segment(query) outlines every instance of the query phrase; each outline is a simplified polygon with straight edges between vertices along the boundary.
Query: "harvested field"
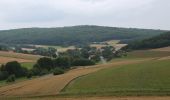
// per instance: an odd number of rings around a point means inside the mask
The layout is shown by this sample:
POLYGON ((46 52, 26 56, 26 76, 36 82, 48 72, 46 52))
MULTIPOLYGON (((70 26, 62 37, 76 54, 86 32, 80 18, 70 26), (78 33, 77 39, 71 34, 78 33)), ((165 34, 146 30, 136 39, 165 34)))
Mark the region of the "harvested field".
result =
POLYGON ((170 53, 170 47, 165 47, 163 48, 153 49, 150 51, 169 51, 170 53))
POLYGON ((142 60, 133 60, 127 61, 129 60, 117 62, 113 63, 111 63, 100 65, 86 67, 75 69, 74 69, 70 71, 65 74, 56 76, 50 75, 43 77, 26 81, 25 81, 18 83, 6 86, 0 88, 0 95, 1 97, 6 96, 42 96, 55 95, 59 94, 60 91, 72 80, 78 77, 94 72, 98 71, 105 68, 114 67, 118 65, 123 65, 128 64, 137 63, 145 61, 151 60, 153 59, 146 59, 142 60))
POLYGON ((43 56, 34 55, 26 54, 18 53, 10 52, 0 51, 0 56, 3 57, 17 58, 21 59, 32 60, 36 60, 40 58, 41 57, 43 56))
POLYGON ((16 58, 4 57, 0 57, 0 64, 4 64, 8 62, 15 61, 17 61, 21 63, 26 62, 33 62, 33 60, 29 60, 16 58))

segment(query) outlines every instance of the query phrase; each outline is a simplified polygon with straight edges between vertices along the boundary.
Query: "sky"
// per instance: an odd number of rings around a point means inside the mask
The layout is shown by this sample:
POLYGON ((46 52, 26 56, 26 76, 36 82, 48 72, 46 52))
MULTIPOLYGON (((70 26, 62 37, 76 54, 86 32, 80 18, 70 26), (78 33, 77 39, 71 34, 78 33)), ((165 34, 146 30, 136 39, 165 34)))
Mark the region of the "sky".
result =
POLYGON ((13 29, 17 28, 40 27, 61 27, 65 26, 86 25, 93 25, 108 26, 119 27, 138 28, 157 29, 161 29, 170 30, 170 0, 0 0, 0 30, 13 29))

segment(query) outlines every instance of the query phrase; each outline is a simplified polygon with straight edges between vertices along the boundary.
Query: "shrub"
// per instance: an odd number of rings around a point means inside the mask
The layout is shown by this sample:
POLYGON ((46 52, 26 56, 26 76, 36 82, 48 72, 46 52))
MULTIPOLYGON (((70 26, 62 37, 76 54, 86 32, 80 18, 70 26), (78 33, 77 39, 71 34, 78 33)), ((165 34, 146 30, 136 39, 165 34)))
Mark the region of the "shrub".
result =
POLYGON ((39 74, 39 76, 42 76, 50 73, 49 72, 47 69, 42 69, 39 74))
POLYGON ((53 75, 57 75, 64 74, 64 70, 60 68, 55 68, 53 72, 53 75))
POLYGON ((3 70, 8 72, 10 74, 8 75, 13 75, 13 74, 17 77, 21 77, 26 75, 27 71, 27 69, 26 68, 22 68, 20 64, 16 61, 11 61, 13 62, 9 62, 4 66, 3 70))
POLYGON ((27 78, 32 78, 33 73, 31 72, 33 71, 29 71, 27 74, 27 78))
POLYGON ((15 74, 11 75, 7 78, 6 82, 14 82, 15 80, 15 75, 13 75, 15 74))
POLYGON ((94 65, 96 64, 92 61, 87 59, 78 59, 74 61, 73 61, 72 65, 75 66, 85 66, 94 65))
POLYGON ((8 78, 8 76, 9 76, 7 71, 0 71, 0 80, 4 80, 8 78))
POLYGON ((43 69, 51 70, 53 67, 53 62, 51 58, 43 57, 45 58, 40 58, 37 62, 37 64, 40 66, 37 66, 43 69))
POLYGON ((60 67, 64 69, 68 69, 70 66, 70 58, 68 57, 60 57, 56 58, 53 62, 54 62, 54 66, 60 67))

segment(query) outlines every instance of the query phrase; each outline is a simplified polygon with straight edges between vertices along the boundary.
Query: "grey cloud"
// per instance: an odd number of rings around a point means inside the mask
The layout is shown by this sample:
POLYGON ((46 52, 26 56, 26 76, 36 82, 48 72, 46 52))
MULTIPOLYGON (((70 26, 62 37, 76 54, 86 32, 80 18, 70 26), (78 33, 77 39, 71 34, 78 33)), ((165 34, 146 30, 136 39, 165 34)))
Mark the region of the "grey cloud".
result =
POLYGON ((170 18, 169 20, 170 14, 170 0, 3 0, 5 1, 0 1, 0 28, 4 29, 22 27, 51 27, 64 26, 77 25, 88 24, 109 26, 128 27, 154 28, 159 29, 170 29, 170 18))

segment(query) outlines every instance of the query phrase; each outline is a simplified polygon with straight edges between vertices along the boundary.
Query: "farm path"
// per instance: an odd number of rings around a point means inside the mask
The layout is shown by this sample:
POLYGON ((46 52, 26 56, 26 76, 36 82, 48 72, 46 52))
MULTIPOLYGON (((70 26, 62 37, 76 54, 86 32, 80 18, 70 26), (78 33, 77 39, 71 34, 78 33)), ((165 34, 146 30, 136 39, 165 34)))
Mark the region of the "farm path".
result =
POLYGON ((117 62, 104 64, 92 66, 84 67, 71 70, 64 74, 56 76, 50 75, 49 75, 42 77, 26 81, 21 82, 14 84, 1 87, 0 88, 0 97, 15 96, 21 96, 25 97, 30 96, 42 96, 55 95, 59 94, 60 91, 71 81, 76 78, 90 73, 95 72, 102 69, 112 67, 116 67, 117 65, 121 65, 137 63, 144 62, 142 61, 154 60, 153 58, 149 58, 147 59, 135 60, 131 60, 119 61, 117 62))
POLYGON ((32 99, 27 98, 29 99, 23 99, 26 100, 170 100, 170 97, 161 97, 155 96, 151 96, 149 97, 88 97, 84 98, 86 97, 78 98, 40 98, 42 99, 38 98, 33 99, 31 98, 32 99))

